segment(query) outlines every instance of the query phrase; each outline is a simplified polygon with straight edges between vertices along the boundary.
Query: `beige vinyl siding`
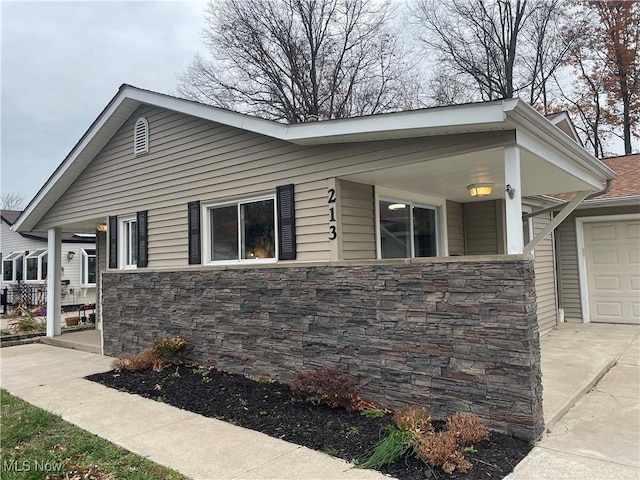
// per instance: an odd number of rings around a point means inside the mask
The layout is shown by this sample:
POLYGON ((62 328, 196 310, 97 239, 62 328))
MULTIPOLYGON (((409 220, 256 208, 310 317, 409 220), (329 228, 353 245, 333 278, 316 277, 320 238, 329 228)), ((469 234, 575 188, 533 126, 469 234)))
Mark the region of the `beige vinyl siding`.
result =
POLYGON ((47 249, 47 242, 23 237, 23 236, 18 233, 13 231, 4 221, 0 220, 0 251, 3 257, 8 256, 11 252, 26 251, 33 251, 39 249, 47 249))
POLYGON ((301 146, 189 116, 153 107, 142 106, 134 113, 42 219, 39 229, 114 215, 129 215, 141 210, 148 210, 149 244, 149 268, 187 266, 187 202, 195 200, 213 203, 273 194, 278 185, 295 183, 298 260, 330 260, 330 247, 327 232, 326 190, 328 179, 384 167, 422 161, 430 156, 472 149, 489 141, 504 144, 513 143, 513 132, 493 132, 480 134, 458 135, 434 139, 411 139, 331 145, 301 146), (149 121, 149 153, 133 157, 133 131, 135 120, 143 116, 149 121))
POLYGON ((576 235, 575 221, 575 217, 569 217, 562 222, 556 230, 556 241, 558 252, 559 286, 559 292, 561 300, 560 304, 564 310, 564 318, 566 322, 573 323, 582 323, 582 316, 580 286, 578 270, 578 261, 576 235))
MULTIPOLYGON (((535 257, 534 261, 538 324, 540 334, 544 334, 548 332, 557 325, 557 309, 556 278, 554 252, 554 245, 553 234, 550 234, 538 244, 534 251, 535 257)), ((550 213, 533 217, 533 230, 536 234, 546 226, 551 220, 550 213)))
POLYGON ((376 259, 375 217, 374 192, 373 186, 341 180, 340 185, 341 232, 343 260, 376 259))
POLYGON ((464 231, 466 251, 467 255, 490 255, 499 254, 498 222, 497 201, 492 201, 473 202, 463 204, 464 231))
POLYGON ((447 221, 447 226, 448 248, 449 255, 465 255, 464 227, 463 206, 461 203, 450 201, 446 201, 447 221))

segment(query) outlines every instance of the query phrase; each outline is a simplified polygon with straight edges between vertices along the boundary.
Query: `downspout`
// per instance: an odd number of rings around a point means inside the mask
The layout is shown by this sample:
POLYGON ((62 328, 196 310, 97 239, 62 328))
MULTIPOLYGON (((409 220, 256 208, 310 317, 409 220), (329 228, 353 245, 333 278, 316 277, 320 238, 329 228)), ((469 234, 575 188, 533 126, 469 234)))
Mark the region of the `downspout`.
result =
MULTIPOLYGON (((565 202, 558 205, 556 205, 539 210, 527 213, 522 216, 523 220, 542 214, 552 211, 562 210, 569 202, 565 202)), ((586 201, 608 193, 611 189, 613 181, 613 179, 607 179, 605 187, 601 190, 588 195, 583 201, 586 201)))

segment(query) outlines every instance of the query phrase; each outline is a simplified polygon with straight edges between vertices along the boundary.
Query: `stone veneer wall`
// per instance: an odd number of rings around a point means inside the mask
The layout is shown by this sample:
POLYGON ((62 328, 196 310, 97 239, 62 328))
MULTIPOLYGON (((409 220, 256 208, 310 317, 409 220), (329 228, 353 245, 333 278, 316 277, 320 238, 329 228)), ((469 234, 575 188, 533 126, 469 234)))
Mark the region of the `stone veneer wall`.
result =
POLYGON ((205 269, 166 272, 104 273, 103 280, 104 353, 113 356, 134 353, 149 346, 156 337, 182 335, 193 345, 191 359, 229 372, 268 376, 287 382, 296 372, 328 365, 360 377, 363 383, 363 397, 387 407, 425 405, 436 418, 458 411, 472 411, 488 422, 490 428, 533 441, 543 432, 541 370, 535 295, 533 262, 525 256, 514 260, 408 262, 393 264, 287 266, 205 269))

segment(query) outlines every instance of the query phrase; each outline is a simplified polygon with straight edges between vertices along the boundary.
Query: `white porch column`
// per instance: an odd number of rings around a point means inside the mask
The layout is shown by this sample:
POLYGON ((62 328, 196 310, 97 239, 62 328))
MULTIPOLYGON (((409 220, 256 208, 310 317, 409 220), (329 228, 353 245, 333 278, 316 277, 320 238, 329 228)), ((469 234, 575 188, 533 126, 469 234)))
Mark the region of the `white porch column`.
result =
POLYGON ((61 334, 61 252, 62 248, 61 237, 61 228, 52 228, 48 230, 48 245, 47 300, 47 324, 46 333, 47 337, 53 337, 61 334))
POLYGON ((520 150, 518 146, 510 146, 505 148, 504 152, 505 166, 505 184, 506 188, 505 197, 505 212, 506 254, 522 254, 524 246, 522 216, 521 185, 520 160, 520 150))

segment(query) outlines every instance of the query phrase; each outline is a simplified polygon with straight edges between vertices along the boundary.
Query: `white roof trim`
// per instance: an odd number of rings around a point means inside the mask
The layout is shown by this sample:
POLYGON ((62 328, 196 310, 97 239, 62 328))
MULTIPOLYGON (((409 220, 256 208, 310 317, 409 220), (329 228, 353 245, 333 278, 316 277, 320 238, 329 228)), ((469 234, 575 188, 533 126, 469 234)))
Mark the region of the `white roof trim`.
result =
POLYGON ((138 88, 124 84, 68 155, 32 200, 11 228, 16 231, 28 231, 33 229, 50 208, 78 176, 117 130, 141 104, 148 104, 298 144, 312 144, 362 141, 496 130, 508 130, 524 128, 541 133, 543 137, 577 164, 604 180, 615 177, 615 173, 582 148, 523 101, 516 99, 442 107, 338 120, 289 125, 262 119, 138 88))
POLYGON ((629 196, 612 197, 602 198, 595 198, 584 202, 577 208, 589 208, 598 207, 615 206, 636 205, 640 205, 640 195, 633 195, 629 196))

